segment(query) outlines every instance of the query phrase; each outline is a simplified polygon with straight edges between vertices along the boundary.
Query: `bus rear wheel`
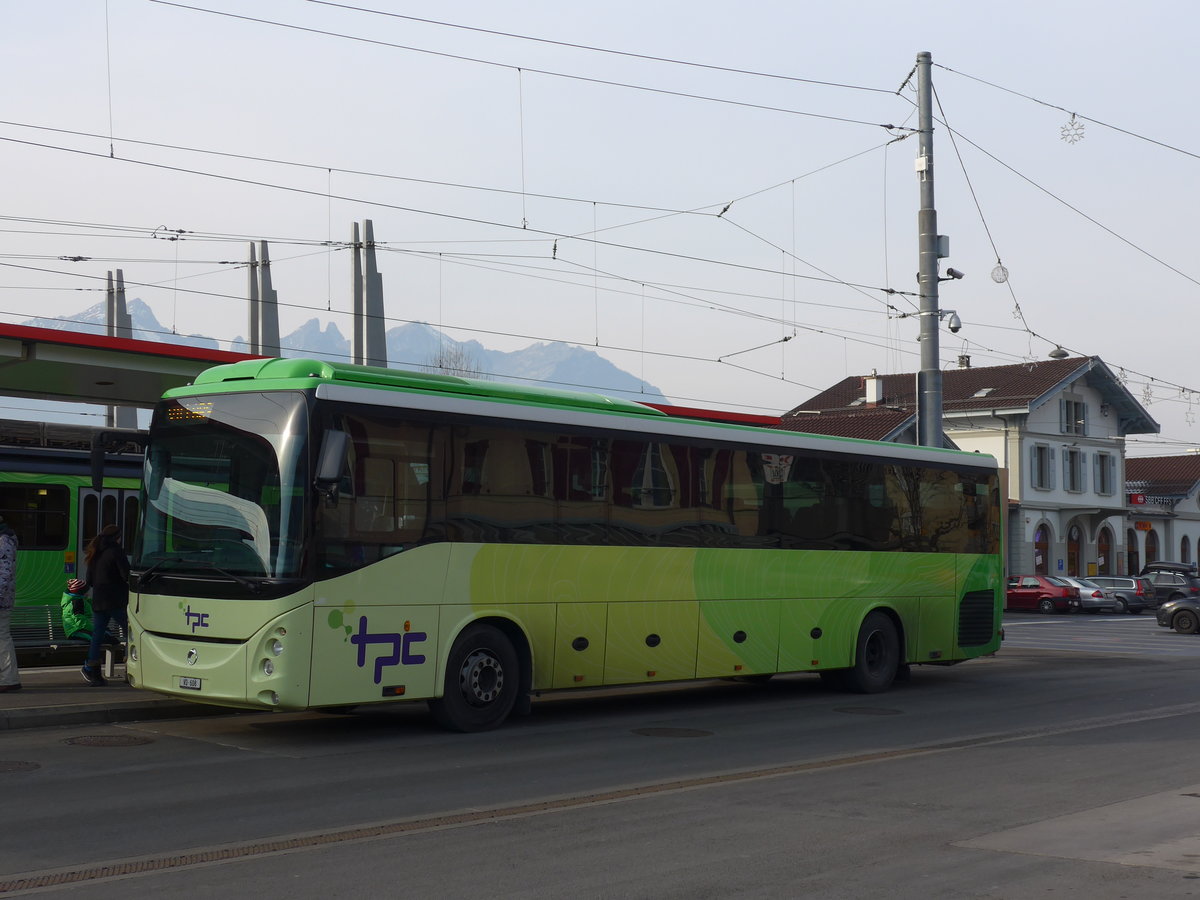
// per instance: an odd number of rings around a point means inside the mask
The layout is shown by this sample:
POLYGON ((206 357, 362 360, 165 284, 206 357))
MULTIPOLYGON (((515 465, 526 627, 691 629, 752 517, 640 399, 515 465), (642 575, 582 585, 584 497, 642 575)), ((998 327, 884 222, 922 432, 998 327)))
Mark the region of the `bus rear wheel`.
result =
POLYGON ((851 692, 862 693, 879 693, 887 690, 895 680, 901 666, 899 637, 895 624, 889 616, 877 611, 869 614, 864 620, 857 638, 854 664, 849 668, 822 674, 824 680, 851 692))
POLYGON ((447 729, 462 732, 475 732, 493 729, 502 724, 513 710, 518 694, 520 678, 518 656, 510 640, 498 627, 477 623, 465 629, 455 642, 448 656, 443 697, 429 700, 429 707, 436 722, 447 729))

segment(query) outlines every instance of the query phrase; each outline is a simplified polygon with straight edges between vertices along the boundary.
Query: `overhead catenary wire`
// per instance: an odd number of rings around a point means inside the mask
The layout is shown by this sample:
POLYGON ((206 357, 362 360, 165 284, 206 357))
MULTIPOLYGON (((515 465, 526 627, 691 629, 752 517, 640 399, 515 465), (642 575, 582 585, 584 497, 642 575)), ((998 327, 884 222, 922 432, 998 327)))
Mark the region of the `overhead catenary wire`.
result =
MULTIPOLYGON (((206 155, 230 159, 313 170, 346 175, 464 190, 499 194, 570 203, 591 204, 636 210, 682 215, 692 213, 699 215, 703 207, 686 210, 592 198, 583 198, 416 177, 403 175, 271 157, 119 136, 115 139, 122 144, 206 155)), ((0 119, 0 125, 92 139, 105 139, 103 134, 0 119)), ((812 174, 855 158, 851 156, 816 170, 812 174)), ((321 195, 328 196, 331 192, 331 186, 321 195)), ((872 148, 861 152, 870 152, 872 148)))
MULTIPOLYGON (((289 186, 279 186, 264 182, 260 182, 249 179, 244 179, 193 170, 185 169, 178 167, 164 166, 161 164, 125 159, 118 159, 122 162, 147 165, 201 175, 208 175, 212 177, 235 181, 243 183, 248 183, 263 187, 297 191, 303 193, 315 193, 301 188, 293 188, 289 186)), ((830 283, 842 284, 853 287, 871 287, 864 285, 855 285, 852 283, 842 282, 835 279, 829 279, 815 278, 812 276, 804 276, 796 275, 795 278, 805 278, 816 281, 830 283)), ((738 268, 764 272, 771 272, 774 274, 779 274, 777 270, 758 267, 752 267, 739 264, 733 264, 738 268)), ((51 145, 40 145, 47 146, 51 149, 63 150, 70 152, 82 153, 89 156, 99 156, 99 154, 92 153, 88 151, 80 151, 73 148, 62 148, 51 145)), ((714 260, 707 260, 682 254, 666 254, 696 261, 715 262, 720 263, 714 260)), ((632 247, 628 245, 624 245, 606 242, 606 245, 628 249, 645 249, 632 247)), ((831 334, 835 332, 827 329, 813 329, 816 333, 821 333, 831 334)), ((892 291, 887 289, 871 288, 877 290, 883 290, 887 293, 906 293, 892 291)), ((488 224, 496 224, 502 227, 513 227, 505 223, 485 223, 488 224)), ((1190 391, 1192 389, 1173 384, 1170 386, 1190 391)), ((964 137, 964 139, 973 146, 979 146, 969 139, 964 137)), ((987 155, 992 156, 991 154, 981 148, 978 148, 987 155)), ((645 252, 660 253, 664 251, 656 251, 650 250, 645 252)), ((231 295, 222 295, 213 293, 212 296, 233 296, 231 295)), ((506 335, 510 336, 533 337, 526 335, 506 335)), ((497 335, 506 334, 499 332, 490 332, 497 335)), ((1169 384, 1161 379, 1158 382, 1165 384, 1169 384)), ((16 141, 18 143, 30 143, 32 142, 16 141)), ((342 198, 353 201, 355 198, 342 198)), ((388 204, 379 204, 385 206, 394 207, 388 204)), ((1128 371, 1135 371, 1125 366, 1128 371)), ((307 309, 312 309, 312 307, 300 307, 307 309)), ((584 240, 584 238, 574 238, 578 240, 584 240)), ((356 202, 371 202, 369 201, 354 201, 356 202)), ((451 218, 464 218, 462 217, 457 217, 451 216, 451 218)), ((147 282, 147 286, 153 286, 153 285, 147 282)), ((188 237, 191 239, 192 235, 189 233, 188 237)), ((399 208, 408 210, 408 208, 401 207, 399 208)), ((239 297, 235 298, 240 300, 244 298, 239 297)), ((482 221, 473 219, 469 221, 482 221)), ((430 213, 434 215, 439 215, 436 213, 430 213)), ((140 229, 143 231, 150 229, 140 229)), ((424 211, 417 210, 419 213, 424 211)), ((570 340, 565 342, 572 343, 570 340)), ((1143 376, 1148 378, 1151 376, 1143 376)))
MULTIPOLYGON (((792 280, 794 281, 791 282, 793 287, 796 286, 796 281, 792 280)), ((326 192, 327 195, 330 192, 326 192)), ((178 245, 176 245, 176 248, 178 248, 178 245)))
MULTIPOLYGON (((717 358, 650 350, 603 343, 592 344, 585 341, 468 326, 446 325, 445 328, 452 331, 537 341, 558 342, 619 352, 640 353, 656 357, 705 362, 715 362, 717 358)), ((838 329, 800 326, 806 331, 816 334, 836 335, 844 340, 871 346, 881 346, 850 331, 840 334, 838 329)), ((102 281, 105 276, 91 276, 11 263, 0 262, 1 267, 63 275, 102 281)), ((177 288, 181 292, 203 297, 233 300, 244 302, 244 296, 187 288, 177 288)), ((126 287, 165 288, 166 285, 125 279, 126 287)), ((381 320, 388 323, 401 324, 424 324, 416 320, 384 315, 381 320)), ((317 307, 280 301, 277 305, 284 308, 294 308, 309 311, 323 311, 317 307)), ((766 320, 778 323, 777 317, 761 316, 766 320)), ((15 311, 0 310, 0 314, 14 315, 15 311)), ((161 332, 165 337, 173 332, 161 332)))
MULTIPOLYGON (((506 337, 516 337, 533 341, 555 341, 583 346, 605 346, 566 338, 526 334, 464 326, 445 326, 452 330, 506 337)), ((775 324, 783 322, 779 317, 739 309, 710 301, 705 301, 681 294, 676 298, 655 298, 677 303, 684 298, 703 308, 717 309, 746 317, 759 319, 775 324)), ((105 276, 79 274, 51 269, 0 262, 0 267, 62 275, 102 282, 105 276)), ((245 298, 239 295, 181 287, 182 292, 202 297, 231 300, 243 302, 245 298)), ((154 282, 145 282, 126 279, 126 287, 163 288, 173 285, 174 281, 154 282)), ((277 305, 281 307, 320 312, 320 307, 279 301, 277 305)), ((829 328, 823 329, 806 325, 798 327, 816 334, 832 334, 840 330, 829 328)), ((698 361, 712 361, 704 357, 670 354, 646 351, 655 355, 677 356, 698 361)), ((415 320, 384 316, 384 321, 411 325, 415 320)), ((605 349, 631 350, 614 345, 608 345, 605 349)), ((98 286, 89 290, 101 291, 103 287, 98 286)), ((854 337, 855 342, 870 343, 854 337)), ((598 273, 613 277, 612 273, 598 273)))
MULTIPOLYGON (((528 232, 540 235, 548 240, 577 240, 609 248, 643 253, 682 260, 724 266, 739 270, 775 274, 777 270, 764 267, 718 260, 687 254, 593 239, 534 228, 523 229, 517 224, 424 209, 363 198, 335 195, 334 199, 364 205, 445 219, 453 221, 528 232)), ((326 192, 153 162, 118 156, 116 162, 200 176, 233 183, 311 196, 327 197, 326 192)), ((107 158, 96 152, 0 136, 0 141, 93 157, 107 158)), ((829 278, 796 274, 793 278, 837 284, 847 287, 881 291, 888 294, 915 295, 915 292, 904 292, 829 278)))
MULTIPOLYGON (((1194 284, 1200 287, 1200 280, 1157 256, 1135 242, 1119 233, 1007 163, 960 132, 955 130, 957 136, 996 163, 1068 209, 1149 259, 1194 284)), ((949 131, 950 126, 942 122, 949 131)))
POLYGON ((324 0, 307 0, 313 4, 449 28, 598 53, 707 70, 810 85, 880 93, 893 93, 889 89, 835 82, 690 61, 576 43, 447 22, 382 10, 372 9, 324 0))
POLYGON ((1144 142, 1196 159, 1200 160, 1200 153, 1187 150, 1127 129, 1073 111, 1063 106, 1044 101, 1016 90, 992 82, 977 76, 972 75, 935 63, 936 66, 948 72, 1030 101, 1039 105, 1066 113, 1074 117, 1114 131, 1144 142))
MULTIPOLYGON (((895 125, 876 122, 715 97, 636 84, 548 70, 525 66, 520 66, 525 72, 576 81, 701 101, 725 104, 752 109, 890 130, 896 129, 895 125)), ((160 5, 313 34, 478 64, 516 70, 516 65, 380 40, 239 14, 193 6, 168 0, 149 0, 160 5)))
MULTIPOLYGON (((966 165, 956 139, 960 138, 993 161, 1065 207, 1133 249, 1194 284, 1200 285, 1200 281, 1107 226, 1004 161, 950 125, 938 98, 939 117, 937 121, 946 129, 990 245, 996 256, 997 264, 1001 266, 1001 257, 977 194, 966 169, 966 165)), ((1128 366, 1117 366, 1122 372, 1131 373, 1140 378, 1147 394, 1152 394, 1152 386, 1158 385, 1183 394, 1183 398, 1170 396, 1147 398, 1157 402, 1164 401, 1192 403, 1194 398, 1200 397, 1199 390, 1140 372, 1128 366)), ((1014 302, 1015 314, 1021 323, 1022 328, 1010 330, 1018 331, 1079 356, 1091 355, 1038 333, 1030 326, 1009 279, 1004 282, 1014 302)), ((1147 138, 1148 142, 1190 155, 1195 155, 1147 138)), ((971 323, 973 327, 988 327, 1006 330, 1003 326, 991 326, 979 323, 971 323)), ((1107 126, 1135 137, 1142 137, 1114 126, 1107 126)), ((1018 95, 1047 106, 1051 105, 1024 95, 1018 95)), ((1019 360, 1029 357, 1005 354, 1019 360)), ((972 342, 964 340, 965 344, 982 347, 972 342)))
MULTIPOLYGON (((936 88, 934 88, 933 94, 940 116, 940 120, 946 127, 954 152, 982 226, 996 259, 996 266, 1002 266, 1001 255, 985 215, 978 195, 968 172, 956 139, 956 133, 949 125, 936 88)), ((1025 317, 1010 277, 1006 277, 1004 283, 1010 294, 1016 315, 1030 334, 1034 334, 1025 317)))

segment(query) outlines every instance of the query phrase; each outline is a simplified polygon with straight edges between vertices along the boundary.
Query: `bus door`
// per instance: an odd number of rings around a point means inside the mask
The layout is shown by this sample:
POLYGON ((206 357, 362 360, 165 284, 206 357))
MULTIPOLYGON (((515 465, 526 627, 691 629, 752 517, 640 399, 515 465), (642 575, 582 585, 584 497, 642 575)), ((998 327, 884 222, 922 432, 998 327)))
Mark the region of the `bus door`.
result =
POLYGON ((87 545, 103 527, 113 523, 118 526, 122 545, 128 553, 132 548, 135 530, 138 522, 139 494, 138 489, 126 489, 108 488, 99 491, 89 488, 80 488, 77 527, 77 577, 84 577, 85 568, 84 555, 87 545))

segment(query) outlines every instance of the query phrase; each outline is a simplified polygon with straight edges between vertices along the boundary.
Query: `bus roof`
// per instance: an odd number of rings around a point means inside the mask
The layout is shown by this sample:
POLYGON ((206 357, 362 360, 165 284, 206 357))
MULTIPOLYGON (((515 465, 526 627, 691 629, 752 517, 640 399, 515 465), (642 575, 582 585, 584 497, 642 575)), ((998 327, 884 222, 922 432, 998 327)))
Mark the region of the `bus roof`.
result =
MULTIPOLYGON (((465 408, 475 403, 500 403, 512 408, 531 407, 551 412, 547 420, 574 421, 577 415, 608 414, 618 428, 682 437, 751 440, 777 447, 855 453, 917 461, 954 460, 956 464, 997 468, 997 461, 989 455, 944 448, 927 447, 773 429, 746 419, 766 418, 749 416, 691 417, 696 411, 669 407, 657 409, 642 403, 595 394, 507 384, 461 377, 305 359, 251 359, 202 371, 192 385, 167 391, 165 400, 224 392, 246 392, 268 390, 315 390, 319 396, 350 398, 347 392, 378 391, 382 402, 387 393, 426 397, 425 405, 430 401, 465 408)), ((472 414, 484 414, 477 405, 472 414)))
POLYGON ((515 403, 581 409, 665 418, 668 414, 642 403, 590 393, 509 384, 455 376, 314 360, 276 358, 247 360, 214 367, 201 373, 190 386, 167 391, 165 397, 187 396, 198 388, 218 389, 233 386, 238 382, 255 382, 255 386, 241 384, 240 389, 308 389, 319 383, 335 383, 376 388, 446 394, 515 403))

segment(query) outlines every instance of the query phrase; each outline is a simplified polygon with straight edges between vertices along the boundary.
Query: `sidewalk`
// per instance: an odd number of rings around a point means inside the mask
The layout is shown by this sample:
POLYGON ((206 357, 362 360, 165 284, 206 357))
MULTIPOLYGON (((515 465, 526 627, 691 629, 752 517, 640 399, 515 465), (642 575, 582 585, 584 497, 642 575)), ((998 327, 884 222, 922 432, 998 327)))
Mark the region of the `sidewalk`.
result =
POLYGON ((22 691, 0 693, 0 731, 58 725, 95 724, 197 715, 220 715, 221 708, 186 702, 131 688, 124 680, 124 665, 117 665, 114 676, 105 687, 93 687, 84 682, 78 667, 28 667, 20 670, 22 691))

